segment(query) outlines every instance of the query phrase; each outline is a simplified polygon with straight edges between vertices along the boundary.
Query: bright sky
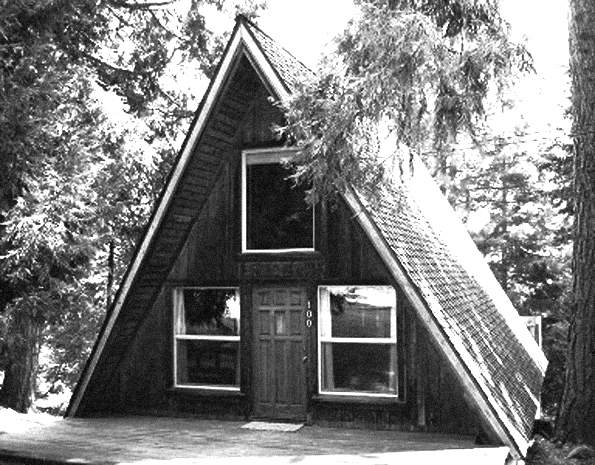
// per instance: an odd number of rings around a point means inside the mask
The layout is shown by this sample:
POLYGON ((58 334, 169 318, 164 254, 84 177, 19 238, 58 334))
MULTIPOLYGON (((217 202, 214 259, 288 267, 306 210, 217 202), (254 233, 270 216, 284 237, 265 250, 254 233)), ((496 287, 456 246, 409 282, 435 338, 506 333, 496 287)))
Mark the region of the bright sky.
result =
POLYGON ((569 93, 568 62, 569 58, 568 43, 568 6, 566 0, 501 0, 502 14, 511 24, 514 38, 526 37, 529 50, 532 54, 535 62, 536 74, 527 78, 519 84, 517 94, 525 97, 524 113, 535 125, 540 119, 544 123, 549 123, 556 128, 564 126, 563 115, 569 104, 569 93))
MULTIPOLYGON (((535 61, 536 74, 519 83, 517 93, 524 101, 519 110, 525 118, 542 126, 548 123, 555 127, 562 126, 562 115, 567 104, 568 88, 568 80, 566 74, 568 59, 567 16, 567 2, 563 0, 500 0, 503 17, 512 25, 513 37, 519 40, 525 38, 535 61)), ((288 2, 284 0, 267 0, 268 8, 259 20, 259 26, 275 40, 308 66, 314 69, 324 48, 329 46, 334 36, 343 30, 347 22, 353 15, 355 8, 351 0, 303 0, 299 2, 288 2)))
MULTIPOLYGON (((334 36, 342 30, 355 11, 352 0, 303 0, 299 2, 288 2, 284 0, 267 0, 268 7, 259 21, 259 26, 268 34, 309 66, 314 67, 321 52, 334 36)), ((503 17, 512 24, 514 37, 519 38, 526 37, 538 66, 538 71, 549 72, 567 63, 568 54, 567 33, 567 2, 563 0, 500 0, 503 17)))
POLYGON ((267 0, 268 9, 259 20, 259 27, 310 68, 315 69, 322 52, 327 45, 331 45, 332 39, 342 31, 355 12, 355 8, 351 0, 302 0, 298 2, 288 2, 284 0, 267 0))

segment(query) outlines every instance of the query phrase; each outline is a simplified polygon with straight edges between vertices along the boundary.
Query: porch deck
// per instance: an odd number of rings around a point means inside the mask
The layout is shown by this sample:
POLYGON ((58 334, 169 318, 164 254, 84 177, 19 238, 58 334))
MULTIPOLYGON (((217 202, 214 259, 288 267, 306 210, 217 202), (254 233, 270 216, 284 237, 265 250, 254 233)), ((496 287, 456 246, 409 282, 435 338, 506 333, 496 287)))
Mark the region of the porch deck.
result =
POLYGON ((55 464, 69 463, 106 464, 202 464, 206 463, 223 464, 258 463, 259 465, 336 463, 347 464, 421 464, 425 463, 503 465, 507 454, 507 448, 477 447, 469 437, 387 431, 375 431, 305 426, 296 432, 258 431, 241 428, 246 423, 226 421, 211 421, 186 418, 123 417, 117 418, 75 419, 60 420, 45 424, 37 424, 21 430, 0 429, 0 463, 32 463, 55 464))
POLYGON ((338 463, 343 464, 421 464, 425 463, 503 465, 507 454, 507 448, 477 447, 469 437, 387 431, 360 430, 305 426, 296 432, 262 431, 241 428, 245 423, 226 421, 211 421, 186 418, 122 417, 94 419, 66 419, 14 431, 0 431, 0 463, 32 463, 55 464, 69 463, 104 464, 202 464, 206 463, 223 464, 257 463, 261 465, 338 463))

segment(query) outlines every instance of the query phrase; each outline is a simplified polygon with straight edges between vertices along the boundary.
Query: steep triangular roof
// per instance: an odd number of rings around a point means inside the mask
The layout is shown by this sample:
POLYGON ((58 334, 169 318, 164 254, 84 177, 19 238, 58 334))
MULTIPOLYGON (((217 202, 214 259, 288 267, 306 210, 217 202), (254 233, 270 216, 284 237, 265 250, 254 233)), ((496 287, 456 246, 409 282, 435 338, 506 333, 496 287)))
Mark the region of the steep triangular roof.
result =
MULTIPOLYGON (((474 401, 490 433, 509 446, 513 455, 518 458, 525 454, 532 422, 538 408, 540 390, 547 361, 518 316, 454 212, 445 200, 421 163, 417 162, 415 169, 392 187, 383 188, 373 208, 368 207, 363 194, 350 189, 344 193, 345 199, 395 279, 403 289, 429 333, 450 362, 469 395, 474 401)), ((208 119, 240 56, 248 59, 271 94, 280 99, 290 95, 304 78, 314 75, 311 71, 244 17, 240 16, 214 78, 202 101, 171 175, 125 277, 71 401, 67 415, 75 415, 97 372, 109 372, 118 361, 118 347, 131 338, 138 324, 133 308, 142 308, 141 296, 154 296, 158 274, 163 275, 178 249, 173 248, 170 255, 160 246, 157 231, 175 221, 179 241, 186 236, 191 220, 175 202, 174 196, 186 169, 216 171, 216 161, 205 154, 196 157, 195 166, 187 166, 197 142, 205 130, 208 119)), ((200 194, 214 182, 207 174, 203 185, 196 189, 197 203, 201 202, 200 194)))

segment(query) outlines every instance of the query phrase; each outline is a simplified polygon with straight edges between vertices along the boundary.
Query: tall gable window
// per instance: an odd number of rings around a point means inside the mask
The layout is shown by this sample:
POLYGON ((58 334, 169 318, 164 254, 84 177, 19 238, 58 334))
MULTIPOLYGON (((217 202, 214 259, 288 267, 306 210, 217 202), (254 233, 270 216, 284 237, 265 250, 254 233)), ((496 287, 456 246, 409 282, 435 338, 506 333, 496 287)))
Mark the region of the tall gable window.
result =
POLYGON ((297 185, 289 178, 291 171, 283 166, 283 161, 291 156, 296 151, 285 149, 276 149, 272 150, 243 151, 242 200, 242 252, 269 252, 314 251, 314 219, 313 210, 305 200, 305 189, 303 185, 297 185))
POLYGON ((176 288, 174 292, 174 376, 176 387, 197 387, 232 390, 239 390, 240 372, 239 368, 240 320, 240 305, 239 290, 235 288, 176 288))
POLYGON ((320 286, 319 291, 319 380, 320 392, 341 395, 385 396, 398 397, 396 297, 395 289, 390 286, 320 286))

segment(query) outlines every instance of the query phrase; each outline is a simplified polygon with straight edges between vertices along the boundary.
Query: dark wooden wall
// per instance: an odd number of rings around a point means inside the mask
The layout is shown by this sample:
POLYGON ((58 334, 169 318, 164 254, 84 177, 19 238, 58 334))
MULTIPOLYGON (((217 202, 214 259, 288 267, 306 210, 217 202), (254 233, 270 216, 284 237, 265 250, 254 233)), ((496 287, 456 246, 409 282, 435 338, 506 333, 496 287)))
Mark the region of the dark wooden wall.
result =
MULTIPOLYGON (((216 182, 196 218, 172 268, 168 273, 152 305, 146 308, 147 315, 110 381, 111 398, 101 409, 106 411, 171 415, 193 414, 205 417, 245 419, 250 417, 252 406, 252 345, 250 311, 253 286, 272 283, 304 286, 313 305, 314 325, 308 336, 309 366, 308 419, 314 423, 352 427, 437 431, 475 435, 479 426, 478 417, 463 395, 463 389, 419 323, 414 311, 398 288, 398 334, 399 400, 332 399, 317 395, 317 357, 316 304, 317 286, 323 284, 395 284, 374 248, 343 201, 316 206, 316 253, 275 256, 254 254, 242 257, 240 247, 240 215, 241 149, 281 145, 271 126, 283 123, 281 112, 271 104, 265 86, 254 84, 254 71, 247 70, 245 62, 238 72, 244 73, 251 87, 250 98, 234 94, 233 86, 228 87, 228 94, 218 106, 208 144, 216 146, 218 137, 227 137, 227 142, 212 152, 226 162, 216 169, 216 182), (184 285, 240 286, 242 305, 241 393, 194 392, 173 388, 173 369, 172 288, 184 285), (240 125, 232 125, 232 116, 241 110, 244 116, 240 125)), ((193 199, 189 197, 184 200, 190 208, 193 199)))

